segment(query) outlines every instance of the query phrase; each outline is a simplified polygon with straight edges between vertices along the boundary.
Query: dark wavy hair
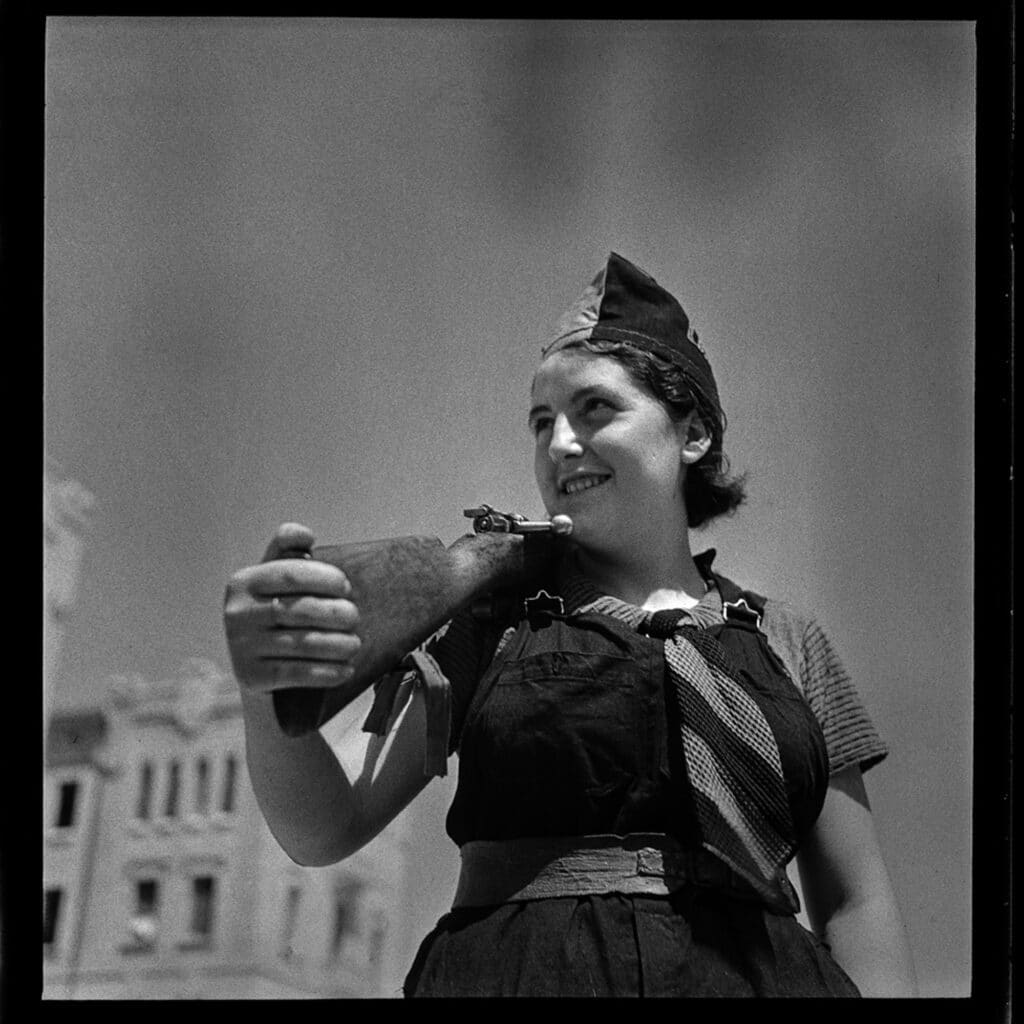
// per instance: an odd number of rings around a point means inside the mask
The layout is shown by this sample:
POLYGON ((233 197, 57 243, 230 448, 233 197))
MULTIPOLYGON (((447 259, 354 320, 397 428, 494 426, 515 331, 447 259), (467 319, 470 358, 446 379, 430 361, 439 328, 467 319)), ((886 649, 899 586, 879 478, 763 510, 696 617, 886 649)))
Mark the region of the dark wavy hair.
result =
POLYGON ((688 526, 695 529, 705 526, 716 518, 732 514, 746 500, 745 475, 730 475, 729 462, 722 449, 726 422, 725 412, 689 386, 684 372, 677 366, 653 353, 627 343, 604 340, 586 339, 572 342, 565 348, 580 348, 595 354, 610 357, 622 364, 636 384, 661 403, 675 422, 680 422, 695 410, 711 438, 711 446, 703 457, 687 469, 683 490, 688 526))

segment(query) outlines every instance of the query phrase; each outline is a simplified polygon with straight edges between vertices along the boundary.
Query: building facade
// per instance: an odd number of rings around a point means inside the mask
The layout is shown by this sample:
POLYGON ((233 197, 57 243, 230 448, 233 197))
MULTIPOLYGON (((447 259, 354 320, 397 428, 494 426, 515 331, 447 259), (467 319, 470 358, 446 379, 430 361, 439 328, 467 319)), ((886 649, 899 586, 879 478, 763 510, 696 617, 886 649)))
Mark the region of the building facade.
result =
POLYGON ((44 732, 54 680, 58 669, 66 623, 76 596, 85 540, 95 499, 80 483, 65 476, 53 460, 44 463, 43 486, 43 670, 44 732))
POLYGON ((44 998, 67 999, 389 997, 399 995, 404 963, 403 925, 406 902, 406 842, 402 817, 352 858, 327 868, 303 868, 293 863, 275 842, 259 811, 245 771, 241 709, 236 683, 209 663, 193 660, 176 679, 155 683, 131 676, 116 680, 106 709, 52 716, 47 750, 44 817, 44 998))

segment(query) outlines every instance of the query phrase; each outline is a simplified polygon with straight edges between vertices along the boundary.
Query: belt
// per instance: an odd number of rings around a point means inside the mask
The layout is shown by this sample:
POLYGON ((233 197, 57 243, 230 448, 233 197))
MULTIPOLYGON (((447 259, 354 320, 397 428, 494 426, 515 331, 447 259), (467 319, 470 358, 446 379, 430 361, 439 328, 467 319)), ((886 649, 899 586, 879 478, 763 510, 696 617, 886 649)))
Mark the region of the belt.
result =
POLYGON ((722 862, 702 849, 687 849, 666 834, 636 833, 624 836, 608 835, 556 838, 532 838, 498 841, 471 841, 460 847, 461 867, 453 908, 489 906, 513 901, 613 893, 644 895, 668 895, 690 884, 729 890, 732 895, 749 899, 757 898, 751 887, 722 862))

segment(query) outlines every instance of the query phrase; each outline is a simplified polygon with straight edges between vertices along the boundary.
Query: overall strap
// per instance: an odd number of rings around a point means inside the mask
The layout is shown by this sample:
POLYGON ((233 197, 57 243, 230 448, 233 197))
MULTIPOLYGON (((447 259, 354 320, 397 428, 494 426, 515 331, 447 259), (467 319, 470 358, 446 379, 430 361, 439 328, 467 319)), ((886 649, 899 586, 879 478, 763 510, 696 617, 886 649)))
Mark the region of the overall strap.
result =
POLYGON ((761 648, 776 671, 789 680, 798 691, 802 693, 801 689, 792 677, 788 668, 771 643, 768 633, 763 624, 766 602, 766 598, 756 592, 740 588, 737 584, 725 577, 717 574, 711 574, 719 590, 722 600, 722 612, 726 628, 737 627, 756 633, 761 641, 761 648))
POLYGON ((487 698, 506 657, 513 636, 528 628, 533 630, 550 623, 552 610, 559 617, 557 606, 561 604, 560 598, 549 595, 547 591, 535 585, 529 588, 515 588, 486 595, 472 606, 471 613, 484 637, 484 655, 481 660, 485 666, 477 680, 463 720, 463 729, 479 712, 487 698), (539 615, 533 610, 537 601, 541 610, 539 615))
POLYGON ((717 573, 710 573, 711 577, 717 586, 722 599, 722 616, 727 622, 745 624, 763 632, 762 623, 766 598, 752 591, 742 589, 730 579, 717 573))

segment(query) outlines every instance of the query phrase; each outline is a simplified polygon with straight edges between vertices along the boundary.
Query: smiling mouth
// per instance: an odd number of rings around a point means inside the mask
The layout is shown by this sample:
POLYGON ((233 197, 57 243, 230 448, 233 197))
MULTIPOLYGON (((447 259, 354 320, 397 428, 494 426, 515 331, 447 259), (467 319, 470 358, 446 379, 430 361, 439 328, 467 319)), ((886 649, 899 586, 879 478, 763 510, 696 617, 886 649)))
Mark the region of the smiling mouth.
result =
POLYGON ((565 495, 573 495, 593 488, 599 486, 608 480, 610 476, 584 476, 566 481, 560 488, 560 492, 565 495))

